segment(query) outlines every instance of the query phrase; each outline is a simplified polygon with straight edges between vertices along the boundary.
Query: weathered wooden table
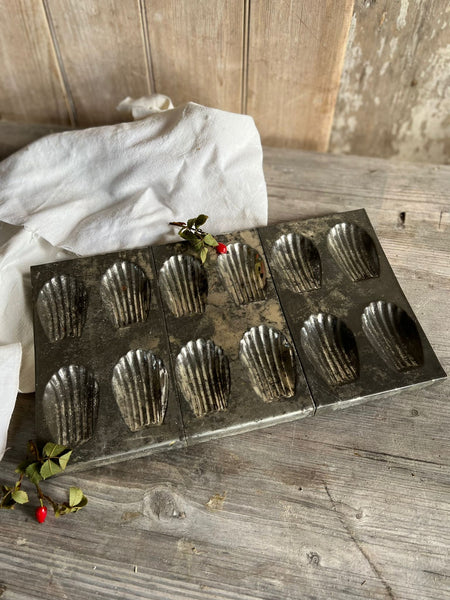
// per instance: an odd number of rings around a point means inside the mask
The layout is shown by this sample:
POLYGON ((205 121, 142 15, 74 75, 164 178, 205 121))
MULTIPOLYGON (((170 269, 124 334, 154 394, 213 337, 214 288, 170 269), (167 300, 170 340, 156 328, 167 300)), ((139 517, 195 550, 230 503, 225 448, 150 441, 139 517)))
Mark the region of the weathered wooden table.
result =
MULTIPOLYGON (((89 497, 88 507, 79 513, 55 520, 51 514, 43 526, 35 522, 32 505, 0 513, 0 594, 2 600, 119 598, 124 599, 290 599, 405 598, 441 600, 450 596, 450 502, 450 419, 449 384, 445 382, 418 391, 410 392, 331 414, 201 444, 187 450, 173 451, 50 480, 46 485, 53 495, 62 497, 69 485, 79 485, 89 497)), ((265 170, 269 194, 271 223, 362 207, 366 208, 398 279, 447 373, 450 368, 450 201, 450 167, 402 164, 375 159, 335 156, 265 148, 265 170)), ((11 481, 14 464, 22 458, 25 441, 33 435, 33 396, 18 399, 10 434, 11 449, 0 464, 0 481, 11 481)), ((4 155, 26 140, 9 127, 0 154, 4 155)), ((42 127, 34 135, 46 133, 42 127)))

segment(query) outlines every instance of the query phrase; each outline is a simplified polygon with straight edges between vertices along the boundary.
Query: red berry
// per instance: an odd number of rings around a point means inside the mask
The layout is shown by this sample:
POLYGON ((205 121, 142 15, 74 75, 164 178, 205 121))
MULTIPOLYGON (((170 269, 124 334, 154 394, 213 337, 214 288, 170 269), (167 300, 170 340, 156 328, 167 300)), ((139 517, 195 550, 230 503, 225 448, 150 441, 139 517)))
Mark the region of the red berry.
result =
POLYGON ((36 508, 35 513, 36 518, 39 523, 43 523, 45 520, 47 516, 47 507, 45 506, 40 506, 36 508))
POLYGON ((227 247, 226 245, 222 243, 218 243, 218 244, 216 247, 216 252, 219 254, 225 254, 228 252, 227 247))

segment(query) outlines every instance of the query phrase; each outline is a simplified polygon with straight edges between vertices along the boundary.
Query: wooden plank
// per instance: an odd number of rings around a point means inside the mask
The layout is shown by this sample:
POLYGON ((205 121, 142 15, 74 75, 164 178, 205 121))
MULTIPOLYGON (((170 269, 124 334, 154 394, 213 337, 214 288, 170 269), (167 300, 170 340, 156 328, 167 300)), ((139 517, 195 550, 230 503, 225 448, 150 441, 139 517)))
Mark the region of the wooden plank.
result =
POLYGON ((296 0, 281 3, 274 0, 260 0, 250 4, 250 30, 248 68, 248 89, 247 112, 254 117, 264 143, 273 146, 293 147, 323 151, 327 149, 353 5, 353 0, 344 0, 340 2, 331 2, 327 0, 296 0))
POLYGON ((450 72, 448 66, 450 59, 450 34, 448 4, 439 0, 403 0, 395 2, 369 2, 358 0, 355 7, 331 137, 330 150, 334 152, 396 158, 406 160, 442 163, 448 162, 450 154, 450 131, 448 117, 450 110, 450 72))
MULTIPOLYGON (((213 441, 190 448, 61 477, 44 483, 48 492, 62 499, 69 485, 79 485, 89 497, 89 504, 82 512, 38 525, 33 519, 33 508, 26 506, 2 513, 0 521, 0 589, 7 599, 76 598, 173 600, 184 596, 193 600, 305 599, 384 599, 439 600, 448 594, 450 523, 448 517, 448 484, 450 473, 450 425, 449 382, 327 415, 213 441), (27 572, 26 594, 19 573, 27 572), (222 502, 209 502, 217 493, 224 498, 222 502)), ((450 369, 450 260, 450 208, 448 198, 450 167, 393 163, 384 160, 265 148, 264 155, 271 222, 366 207, 402 286, 446 369, 450 369)), ((22 396, 15 411, 9 439, 10 450, 0 464, 0 481, 13 482, 12 468, 22 457, 26 440, 33 436, 33 396, 22 396)))
POLYGON ((365 207, 372 216, 382 217, 388 226, 397 223, 399 212, 408 211, 408 207, 414 207, 413 214, 417 211, 419 219, 427 216, 437 221, 441 211, 447 212, 449 208, 448 190, 445 186, 449 184, 449 169, 442 165, 417 165, 412 163, 392 162, 381 159, 353 156, 349 157, 299 151, 292 151, 266 147, 264 151, 265 171, 270 198, 274 200, 268 204, 273 211, 271 219, 284 220, 289 215, 303 217, 319 215, 331 210, 348 210, 365 207), (299 161, 302 165, 302 172, 298 172, 299 161), (324 199, 321 207, 320 194, 324 199))
POLYGON ((73 100, 77 118, 77 124, 84 126, 96 125, 123 121, 123 114, 116 111, 117 104, 127 96, 138 97, 150 93, 149 78, 142 27, 140 4, 134 1, 106 0, 81 1, 77 0, 46 0, 50 19, 54 28, 55 42, 59 50, 73 100))
POLYGON ((156 91, 166 94, 171 97, 175 105, 190 101, 230 111, 241 112, 241 99, 243 48, 243 37, 245 6, 241 0, 198 0, 194 3, 189 0, 146 0, 146 8, 152 65, 156 91))
POLYGON ((41 123, 69 124, 71 120, 65 91, 57 59, 53 48, 45 13, 41 2, 30 2, 26 0, 0 0, 0 54, 2 58, 2 64, 0 104, 0 118, 19 121, 24 120, 41 123))

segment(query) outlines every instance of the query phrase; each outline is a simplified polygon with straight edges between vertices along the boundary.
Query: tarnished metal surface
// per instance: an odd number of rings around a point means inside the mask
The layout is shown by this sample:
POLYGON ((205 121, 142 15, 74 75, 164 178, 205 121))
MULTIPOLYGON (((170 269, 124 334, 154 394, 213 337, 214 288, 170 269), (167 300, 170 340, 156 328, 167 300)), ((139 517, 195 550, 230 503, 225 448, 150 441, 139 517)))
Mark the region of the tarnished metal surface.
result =
POLYGON ((211 254, 203 267, 185 242, 32 267, 35 311, 37 429, 41 438, 74 445, 74 466, 99 464, 312 415, 316 409, 339 408, 446 377, 389 265, 365 212, 361 210, 218 236, 229 248, 228 255, 211 254))

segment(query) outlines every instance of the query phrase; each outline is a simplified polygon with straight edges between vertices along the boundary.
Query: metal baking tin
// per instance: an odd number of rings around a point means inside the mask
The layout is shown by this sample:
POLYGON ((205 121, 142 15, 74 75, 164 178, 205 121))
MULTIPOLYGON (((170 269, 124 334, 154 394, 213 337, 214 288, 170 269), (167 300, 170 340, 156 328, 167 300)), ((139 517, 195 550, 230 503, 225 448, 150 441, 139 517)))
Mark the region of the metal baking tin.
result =
POLYGON ((313 415, 316 411, 333 410, 436 381, 446 376, 397 281, 364 210, 360 210, 217 236, 229 248, 226 255, 211 253, 205 265, 190 253, 190 247, 183 242, 31 267, 33 291, 36 373, 36 413, 38 437, 43 441, 50 440, 73 447, 72 469, 112 462, 313 415))

